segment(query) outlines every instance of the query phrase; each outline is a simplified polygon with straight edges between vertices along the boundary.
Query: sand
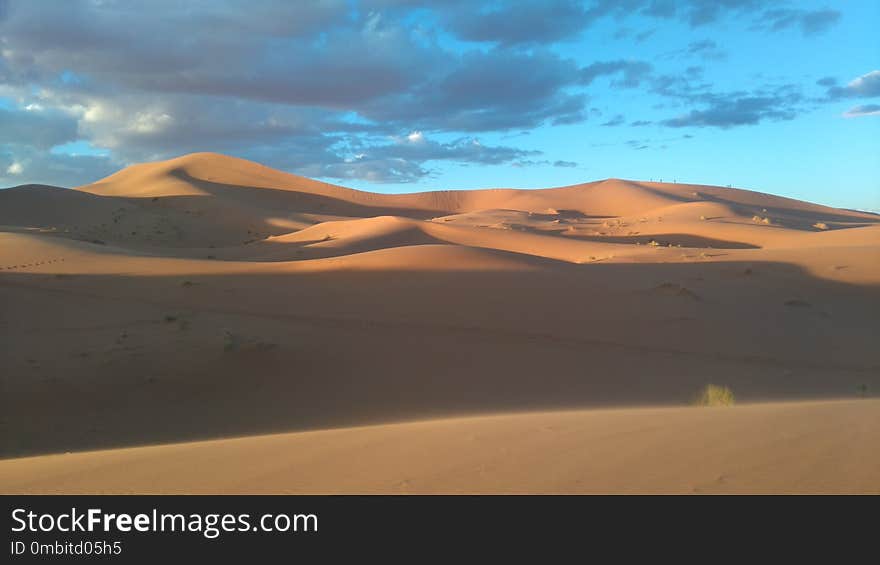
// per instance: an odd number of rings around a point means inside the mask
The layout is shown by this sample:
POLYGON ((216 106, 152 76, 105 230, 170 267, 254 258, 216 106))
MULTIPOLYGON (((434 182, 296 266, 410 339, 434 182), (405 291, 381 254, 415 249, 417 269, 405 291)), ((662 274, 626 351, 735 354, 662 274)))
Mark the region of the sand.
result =
POLYGON ((880 388, 880 354, 876 347, 876 320, 880 318, 880 217, 733 188, 611 180, 545 190, 483 190, 381 195, 321 183, 230 157, 205 153, 130 167, 92 185, 71 189, 28 185, 0 191, 0 331, 2 366, 0 492, 41 491, 216 492, 876 492, 880 484, 870 438, 876 438, 878 405, 871 398, 880 388), (740 405, 727 410, 683 407, 709 382, 731 387, 740 405), (194 486, 196 475, 172 474, 181 465, 198 468, 198 458, 227 461, 216 481, 194 486), (157 472, 155 483, 114 463, 133 456, 157 472), (702 471, 693 463, 711 449, 716 465, 702 471), (231 463, 250 449, 260 454, 253 466, 231 463), (565 424, 571 435, 525 433, 565 424), (532 461, 520 469, 502 450, 532 461), (433 448, 411 461, 422 442, 433 448), (474 445, 467 437, 495 438, 474 445), (657 468, 650 476, 630 468, 657 468))
POLYGON ((57 455, 17 459, 0 464, 0 481, 9 491, 36 493, 367 493, 374 494, 545 493, 880 493, 880 453, 872 447, 880 444, 880 400, 870 400, 759 404, 723 409, 701 408, 657 408, 544 412, 443 419, 426 421, 57 455))

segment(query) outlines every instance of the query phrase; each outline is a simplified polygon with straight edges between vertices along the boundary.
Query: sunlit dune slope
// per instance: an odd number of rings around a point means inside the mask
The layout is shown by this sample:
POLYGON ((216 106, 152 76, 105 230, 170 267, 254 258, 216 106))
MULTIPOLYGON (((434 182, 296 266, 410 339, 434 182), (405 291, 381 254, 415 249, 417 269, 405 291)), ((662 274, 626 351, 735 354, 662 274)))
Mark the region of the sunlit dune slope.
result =
MULTIPOLYGON (((713 234, 720 243, 765 246, 790 233, 817 231, 816 223, 831 229, 876 223, 875 215, 842 210, 747 191, 706 186, 635 182, 616 179, 553 189, 448 191, 393 195, 368 193, 306 179, 243 160, 215 154, 199 153, 162 162, 134 165, 96 183, 70 191, 37 186, 21 187, 0 192, 0 224, 12 229, 38 229, 80 240, 110 242, 133 248, 189 249, 196 248, 225 248, 267 240, 328 221, 392 216, 452 225, 541 232, 568 238, 599 238, 607 243, 648 243, 651 236, 692 235, 683 242, 712 244, 713 234)), ((381 247, 383 239, 378 233, 374 244, 381 247)), ((380 233, 388 228, 374 224, 380 233)))
POLYGON ((880 454, 868 447, 880 443, 880 400, 746 405, 735 409, 677 408, 544 412, 447 419, 385 425, 39 457, 0 462, 0 484, 7 493, 372 493, 395 494, 441 493, 880 493, 880 454))

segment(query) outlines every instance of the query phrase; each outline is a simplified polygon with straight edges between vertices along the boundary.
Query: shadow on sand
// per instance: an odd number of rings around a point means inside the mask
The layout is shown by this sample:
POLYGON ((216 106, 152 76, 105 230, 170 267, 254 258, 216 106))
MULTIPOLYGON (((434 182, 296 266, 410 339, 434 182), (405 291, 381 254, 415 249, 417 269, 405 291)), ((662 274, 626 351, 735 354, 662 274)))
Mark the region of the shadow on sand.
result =
POLYGON ((344 426, 459 414, 580 407, 686 403, 696 389, 710 382, 728 385, 742 400, 850 396, 863 384, 873 392, 880 388, 880 361, 870 337, 879 315, 880 287, 844 284, 816 278, 797 267, 780 263, 628 264, 571 265, 546 261, 539 270, 518 272, 330 272, 317 274, 151 277, 77 275, 71 278, 10 272, 0 273, 0 293, 3 297, 2 447, 2 457, 344 426), (685 287, 693 297, 656 290, 685 287))

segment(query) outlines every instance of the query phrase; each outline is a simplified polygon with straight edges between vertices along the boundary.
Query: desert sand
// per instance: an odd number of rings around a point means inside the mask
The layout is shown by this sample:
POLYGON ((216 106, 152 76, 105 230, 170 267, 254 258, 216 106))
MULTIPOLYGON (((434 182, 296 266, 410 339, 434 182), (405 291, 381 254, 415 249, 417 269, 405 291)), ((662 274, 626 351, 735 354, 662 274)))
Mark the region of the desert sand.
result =
POLYGON ((874 447, 880 443, 880 399, 746 405, 733 409, 657 408, 538 412, 448 419, 89 452, 16 459, 0 465, 0 482, 12 491, 46 493, 453 493, 790 493, 807 492, 880 494, 880 454, 874 447))
POLYGON ((880 301, 880 217, 741 189, 614 179, 554 189, 448 191, 394 195, 372 194, 305 179, 232 157, 203 153, 129 167, 92 185, 70 189, 32 185, 0 190, 0 321, 2 360, 0 492, 880 492, 877 441, 880 425, 880 351, 876 346, 880 301), (722 409, 686 406, 695 393, 709 382, 731 387, 739 405, 722 409))

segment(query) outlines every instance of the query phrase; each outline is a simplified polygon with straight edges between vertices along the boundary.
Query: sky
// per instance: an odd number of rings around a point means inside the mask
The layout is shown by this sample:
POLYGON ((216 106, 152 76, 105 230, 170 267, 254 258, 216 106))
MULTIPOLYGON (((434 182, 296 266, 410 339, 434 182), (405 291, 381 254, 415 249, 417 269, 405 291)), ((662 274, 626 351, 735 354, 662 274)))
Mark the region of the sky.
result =
POLYGON ((0 186, 40 183, 71 187, 92 182, 132 163, 165 159, 196 151, 214 151, 253 160, 290 172, 364 190, 391 192, 497 187, 533 188, 568 185, 611 177, 735 186, 848 208, 880 211, 880 2, 873 0, 822 1, 748 0, 248 0, 151 0, 0 0, 0 186))

